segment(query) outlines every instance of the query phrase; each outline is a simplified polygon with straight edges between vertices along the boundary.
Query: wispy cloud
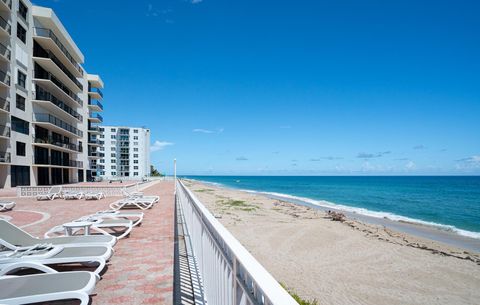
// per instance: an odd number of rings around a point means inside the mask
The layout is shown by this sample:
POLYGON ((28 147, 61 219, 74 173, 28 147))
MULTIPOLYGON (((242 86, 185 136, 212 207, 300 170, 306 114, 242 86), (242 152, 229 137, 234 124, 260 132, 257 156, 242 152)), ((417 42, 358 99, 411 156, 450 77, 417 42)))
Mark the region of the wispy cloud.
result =
POLYGON ((343 157, 327 156, 324 157, 316 158, 309 159, 311 160, 309 161, 316 162, 324 160, 330 160, 328 161, 339 160, 344 159, 343 157))
POLYGON ((289 129, 293 128, 289 125, 282 125, 284 126, 279 126, 280 129, 289 129))
POLYGON ((362 152, 357 155, 357 158, 363 159, 367 159, 378 158, 391 153, 391 151, 383 151, 385 152, 371 153, 366 153, 362 152))
POLYGON ((405 165, 405 169, 406 169, 410 171, 415 169, 416 168, 416 164, 412 161, 408 161, 405 165))
POLYGON ((418 150, 422 150, 427 148, 425 145, 421 144, 414 146, 413 149, 418 150))
POLYGON ((214 130, 200 128, 196 128, 192 130, 192 132, 208 134, 221 133, 224 131, 224 128, 221 128, 214 130))
POLYGON ((464 158, 456 160, 457 162, 474 163, 474 164, 476 163, 480 164, 480 155, 475 155, 473 156, 464 158))
POLYGON ((167 147, 170 146, 174 145, 174 143, 169 142, 165 141, 161 141, 157 140, 150 146, 150 151, 152 152, 156 152, 162 150, 167 147))
POLYGON ((238 161, 246 161, 249 159, 243 156, 240 156, 235 159, 238 161))
POLYGON ((393 160, 400 161, 407 161, 410 159, 408 158, 397 158, 393 160))
POLYGON ((165 23, 174 23, 174 21, 171 17, 172 12, 173 14, 173 9, 162 9, 160 10, 155 8, 151 2, 147 6, 147 10, 145 14, 148 17, 152 17, 156 18, 157 17, 161 17, 165 23))
POLYGON ((204 1, 202 0, 190 0, 190 3, 193 4, 198 4, 204 1))

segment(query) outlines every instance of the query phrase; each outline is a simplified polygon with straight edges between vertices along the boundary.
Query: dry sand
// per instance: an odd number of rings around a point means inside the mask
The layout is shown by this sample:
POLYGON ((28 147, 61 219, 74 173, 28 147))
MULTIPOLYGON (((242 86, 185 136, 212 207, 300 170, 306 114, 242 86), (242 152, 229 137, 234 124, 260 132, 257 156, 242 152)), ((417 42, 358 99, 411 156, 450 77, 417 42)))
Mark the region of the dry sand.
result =
POLYGON ((311 208, 269 198, 261 195, 208 185, 188 180, 186 184, 219 220, 254 256, 279 281, 306 299, 317 299, 319 304, 380 304, 480 304, 480 254, 469 252, 431 241, 392 231, 382 227, 348 220, 343 223, 333 221, 327 218, 325 213, 311 208))

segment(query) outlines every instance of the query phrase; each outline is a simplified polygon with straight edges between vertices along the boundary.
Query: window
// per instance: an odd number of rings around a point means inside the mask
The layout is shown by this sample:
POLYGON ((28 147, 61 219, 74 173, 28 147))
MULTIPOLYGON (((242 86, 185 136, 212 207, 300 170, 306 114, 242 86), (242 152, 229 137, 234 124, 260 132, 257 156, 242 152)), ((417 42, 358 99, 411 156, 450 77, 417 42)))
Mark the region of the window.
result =
POLYGON ((26 88, 26 74, 25 74, 19 70, 17 72, 17 84, 23 88, 26 88))
POLYGON ((138 146, 138 142, 134 142, 134 146, 138 146))
POLYGON ((104 151, 106 149, 104 147, 100 147, 100 151, 104 151))
POLYGON ((111 156, 113 158, 117 157, 116 156, 116 153, 112 153, 111 156))
POLYGON ((138 176, 138 172, 134 172, 134 176, 138 176))
POLYGON ((138 136, 134 136, 134 140, 138 140, 138 136))
POLYGON ((134 160, 133 164, 134 162, 134 164, 138 164, 138 160, 134 160))
POLYGON ((116 176, 117 175, 116 172, 112 172, 112 176, 116 176))
POLYGON ((111 143, 112 145, 116 145, 116 141, 112 141, 111 143))
POLYGON ((116 163, 116 160, 115 159, 111 159, 111 163, 116 163))
POLYGON ((138 154, 134 154, 134 158, 138 158, 138 154))
POLYGON ((26 43, 26 32, 25 28, 18 23, 17 24, 17 37, 24 43, 26 43))
POLYGON ((116 170, 116 165, 112 165, 111 168, 112 170, 116 170))
POLYGON ((25 98, 17 94, 16 95, 16 108, 21 109, 19 110, 25 111, 25 98))
POLYGON ((21 17, 26 21, 27 21, 28 9, 26 5, 21 1, 19 1, 19 7, 18 12, 21 17))
POLYGON ((134 148, 134 152, 138 152, 138 148, 134 148))
POLYGON ((138 170, 138 166, 134 166, 134 170, 138 170))
POLYGON ((138 133, 138 129, 134 129, 133 133, 134 131, 134 133, 138 133))
POLYGON ((29 124, 28 122, 13 116, 11 116, 11 129, 14 131, 28 135, 29 133, 29 124))
POLYGON ((99 162, 100 163, 105 163, 105 160, 104 159, 100 159, 99 162))
POLYGON ((99 137, 103 139, 104 137, 104 135, 102 133, 99 137))
POLYGON ((22 142, 18 142, 17 140, 16 145, 16 155, 19 156, 26 156, 26 144, 22 142))
POLYGON ((113 128, 112 127, 111 132, 116 132, 116 130, 117 129, 113 128))
POLYGON ((101 128, 100 126, 99 130, 100 132, 104 132, 104 128, 101 128))
POLYGON ((116 139, 116 135, 111 135, 111 139, 116 139))

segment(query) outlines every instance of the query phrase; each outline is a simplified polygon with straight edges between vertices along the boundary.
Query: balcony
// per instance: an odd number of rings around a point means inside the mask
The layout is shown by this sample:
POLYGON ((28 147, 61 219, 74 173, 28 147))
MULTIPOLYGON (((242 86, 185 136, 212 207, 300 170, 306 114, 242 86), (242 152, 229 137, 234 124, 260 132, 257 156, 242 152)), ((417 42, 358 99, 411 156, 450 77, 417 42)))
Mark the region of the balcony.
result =
POLYGON ((0 10, 10 11, 12 6, 12 0, 0 0, 0 10))
POLYGON ((96 146, 100 146, 102 145, 100 141, 98 139, 90 138, 88 140, 88 145, 96 146))
POLYGON ((79 153, 83 152, 83 147, 79 145, 72 143, 63 142, 53 139, 54 138, 50 136, 48 137, 35 137, 34 140, 34 145, 42 147, 49 148, 57 149, 61 151, 68 152, 79 153))
POLYGON ((97 100, 93 100, 89 99, 88 106, 91 111, 98 112, 103 111, 103 107, 102 103, 101 103, 97 100))
POLYGON ((92 151, 88 153, 88 157, 92 159, 100 159, 101 157, 99 152, 94 152, 92 151))
POLYGON ((88 119, 92 122, 95 123, 101 123, 103 122, 103 118, 100 114, 96 113, 91 113, 88 119))
POLYGON ((60 159, 52 158, 50 157, 52 156, 45 156, 35 155, 33 159, 33 164, 37 166, 48 166, 65 167, 78 168, 82 168, 83 166, 83 162, 74 160, 64 159, 58 158, 60 159))
POLYGON ((37 63, 34 69, 34 79, 37 83, 41 83, 50 90, 57 94, 61 95, 75 103, 77 103, 81 106, 83 106, 83 101, 65 85, 59 80, 51 73, 47 71, 37 63))
POLYGON ((81 122, 83 121, 83 116, 64 103, 64 102, 58 99, 49 92, 37 85, 36 87, 36 91, 32 92, 33 100, 32 102, 39 104, 54 114, 64 116, 68 120, 72 117, 76 119, 81 122))
POLYGON ((79 130, 71 125, 49 114, 37 113, 34 116, 34 123, 37 125, 43 126, 54 130, 58 132, 63 134, 67 133, 76 137, 83 137, 83 131, 79 130))
POLYGON ((40 65, 45 69, 53 73, 59 79, 72 91, 77 93, 83 91, 83 86, 77 79, 62 63, 53 53, 53 52, 45 50, 40 47, 37 47, 34 52, 33 59, 40 65))
POLYGON ((77 77, 83 77, 83 70, 73 57, 71 55, 66 48, 60 41, 53 32, 49 29, 44 28, 34 27, 33 37, 44 48, 49 50, 56 51, 56 53, 65 66, 67 66, 72 73, 77 77))
POLYGON ((10 85, 10 75, 9 75, 5 72, 1 70, 0 71, 0 86, 7 87, 7 89, 10 85))
POLYGON ((0 152, 0 164, 3 163, 10 163, 11 161, 11 157, 9 156, 11 156, 9 152, 0 152))
POLYGON ((10 137, 10 127, 4 126, 5 125, 0 125, 0 139, 9 139, 10 137))
POLYGON ((0 36, 6 37, 4 36, 10 36, 11 32, 11 24, 6 20, 4 18, 0 16, 0 36))
POLYGON ((2 60, 6 62, 9 62, 11 58, 11 51, 8 47, 1 43, 0 44, 0 60, 2 60))
POLYGON ((102 91, 98 88, 94 88, 89 86, 89 91, 88 93, 91 98, 98 100, 103 99, 103 95, 102 91))
POLYGON ((9 113, 10 111, 10 102, 5 99, 0 97, 0 113, 4 112, 5 113, 9 113))

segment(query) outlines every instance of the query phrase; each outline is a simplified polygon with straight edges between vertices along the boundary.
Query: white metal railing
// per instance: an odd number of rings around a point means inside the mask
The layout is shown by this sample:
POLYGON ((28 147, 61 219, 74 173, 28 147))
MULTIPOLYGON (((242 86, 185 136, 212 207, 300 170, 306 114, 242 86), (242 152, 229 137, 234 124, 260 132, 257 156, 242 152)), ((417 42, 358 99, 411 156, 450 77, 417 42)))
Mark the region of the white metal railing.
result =
POLYGON ((207 209, 181 181, 177 179, 176 188, 176 200, 183 213, 186 232, 189 237, 193 253, 196 259, 202 282, 206 301, 210 305, 299 305, 288 293, 240 243, 207 209))

